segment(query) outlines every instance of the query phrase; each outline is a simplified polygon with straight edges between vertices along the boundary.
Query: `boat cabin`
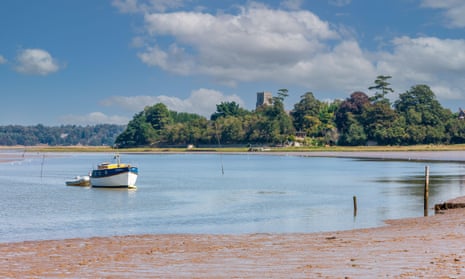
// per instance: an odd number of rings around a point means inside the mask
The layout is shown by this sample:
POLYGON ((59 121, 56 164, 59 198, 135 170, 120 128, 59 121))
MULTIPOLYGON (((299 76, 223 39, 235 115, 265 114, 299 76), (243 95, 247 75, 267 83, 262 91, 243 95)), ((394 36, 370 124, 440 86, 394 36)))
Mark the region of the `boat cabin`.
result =
POLYGON ((112 169, 119 168, 129 168, 130 166, 129 164, 119 163, 113 163, 105 162, 98 165, 98 170, 112 169))

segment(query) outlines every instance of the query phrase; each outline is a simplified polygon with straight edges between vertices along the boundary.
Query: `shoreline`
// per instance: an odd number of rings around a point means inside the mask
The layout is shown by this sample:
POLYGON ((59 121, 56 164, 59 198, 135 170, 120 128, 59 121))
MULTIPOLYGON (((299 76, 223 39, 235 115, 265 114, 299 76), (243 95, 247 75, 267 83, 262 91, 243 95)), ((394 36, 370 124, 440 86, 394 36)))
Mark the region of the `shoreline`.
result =
POLYGON ((245 155, 254 156, 258 155, 265 156, 289 156, 312 157, 331 157, 361 159, 386 160, 426 161, 459 162, 465 163, 465 150, 432 150, 428 151, 422 150, 393 150, 387 151, 369 150, 363 150, 353 151, 349 150, 345 151, 334 151, 330 150, 320 151, 264 151, 258 152, 236 151, 226 151, 216 150, 210 151, 206 150, 202 151, 191 151, 187 150, 181 151, 172 150, 168 151, 155 151, 151 150, 145 151, 119 151, 112 149, 107 150, 87 151, 68 149, 60 151, 55 150, 45 151, 33 151, 24 149, 0 147, 0 163, 22 160, 26 158, 35 158, 45 156, 49 154, 84 153, 113 153, 118 152, 122 154, 157 155, 182 154, 196 154, 200 155, 205 154, 232 155, 245 155))
MULTIPOLYGON (((127 277, 148 278, 229 278, 233 277, 246 278, 372 278, 376 277, 405 278, 421 277, 432 278, 453 278, 465 276, 465 250, 462 246, 465 240, 465 209, 452 209, 427 217, 420 217, 385 221, 386 225, 380 227, 342 231, 313 233, 265 234, 166 234, 119 236, 0 243, 0 278, 34 277, 100 277, 123 278, 127 277)), ((335 157, 346 157, 364 159, 438 161, 465 162, 465 151, 365 152, 326 152, 245 153, 261 155, 335 157)), ((464 203, 465 198, 458 198, 447 202, 454 203, 464 203)), ((17 153, 21 160, 22 153, 17 153)))
POLYGON ((378 278, 382 277, 395 278, 456 278, 465 275, 465 250, 463 246, 465 239, 464 209, 453 209, 438 215, 397 220, 388 220, 385 226, 374 228, 320 233, 220 235, 204 234, 184 234, 140 235, 57 240, 33 241, 0 244, 0 278, 34 277, 78 277, 90 278, 94 277, 115 278, 135 277, 140 278, 197 278, 378 278))

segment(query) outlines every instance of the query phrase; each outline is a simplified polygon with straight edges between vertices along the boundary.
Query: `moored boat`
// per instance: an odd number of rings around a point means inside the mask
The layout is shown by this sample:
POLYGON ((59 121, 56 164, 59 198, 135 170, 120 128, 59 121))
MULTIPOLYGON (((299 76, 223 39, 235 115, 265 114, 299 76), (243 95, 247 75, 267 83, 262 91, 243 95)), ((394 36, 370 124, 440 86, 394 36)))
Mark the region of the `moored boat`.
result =
POLYGON ((93 169, 90 178, 90 180, 92 187, 111 188, 135 188, 136 181, 138 176, 138 168, 125 163, 121 163, 120 160, 119 154, 115 154, 116 163, 112 163, 106 162, 99 164, 96 169, 93 169))
POLYGON ((87 175, 83 176, 77 176, 73 178, 75 179, 69 180, 65 182, 67 186, 90 186, 90 177, 87 175))

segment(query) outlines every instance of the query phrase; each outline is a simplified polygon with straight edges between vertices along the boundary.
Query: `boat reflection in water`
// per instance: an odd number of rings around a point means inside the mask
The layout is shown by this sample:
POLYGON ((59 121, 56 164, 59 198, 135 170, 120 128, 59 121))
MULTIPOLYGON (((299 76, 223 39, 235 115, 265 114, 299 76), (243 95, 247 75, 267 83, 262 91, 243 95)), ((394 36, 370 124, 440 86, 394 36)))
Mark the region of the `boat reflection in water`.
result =
POLYGON ((125 163, 121 163, 119 154, 116 154, 114 159, 116 159, 116 163, 112 163, 106 162, 99 164, 97 168, 92 171, 90 178, 90 182, 93 187, 108 188, 136 188, 135 184, 138 176, 138 168, 125 163))

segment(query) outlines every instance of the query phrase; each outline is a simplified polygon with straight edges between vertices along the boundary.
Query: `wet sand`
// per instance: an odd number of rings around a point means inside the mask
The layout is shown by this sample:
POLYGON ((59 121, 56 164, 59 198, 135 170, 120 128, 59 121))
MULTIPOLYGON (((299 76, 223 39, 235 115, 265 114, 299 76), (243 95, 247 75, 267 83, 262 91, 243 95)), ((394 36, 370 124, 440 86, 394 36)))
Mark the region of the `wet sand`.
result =
POLYGON ((22 161, 26 159, 40 158, 46 156, 44 157, 49 157, 50 155, 41 154, 37 152, 25 152, 24 150, 16 149, 11 149, 11 150, 4 147, 0 147, 0 163, 6 163, 11 162, 22 161))
MULTIPOLYGON (((0 243, 0 278, 218 278, 434 278, 465 278, 465 209, 453 209, 434 216, 386 221, 386 225, 378 228, 334 232, 297 234, 198 235, 194 234, 178 235, 144 235, 22 242, 16 243, 0 243)), ((465 198, 452 200, 458 203, 463 203, 465 198)))
POLYGON ((385 226, 378 228, 336 232, 303 234, 259 234, 237 235, 146 235, 25 242, 0 244, 0 278, 174 278, 390 278, 465 278, 465 209, 454 209, 434 216, 391 221, 385 226))
POLYGON ((4 163, 8 162, 19 161, 23 160, 25 157, 24 153, 15 152, 12 152, 8 153, 0 153, 0 163, 4 163))

